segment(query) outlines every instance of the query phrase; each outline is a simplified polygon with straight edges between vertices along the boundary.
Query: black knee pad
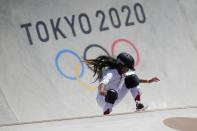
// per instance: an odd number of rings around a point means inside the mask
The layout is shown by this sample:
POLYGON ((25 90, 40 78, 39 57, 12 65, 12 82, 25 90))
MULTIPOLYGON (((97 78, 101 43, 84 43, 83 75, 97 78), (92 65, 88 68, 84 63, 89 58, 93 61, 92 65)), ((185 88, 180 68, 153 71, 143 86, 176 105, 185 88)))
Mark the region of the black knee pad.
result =
POLYGON ((117 98, 118 98, 118 94, 117 91, 116 91, 112 89, 111 89, 107 91, 107 96, 105 97, 105 101, 109 103, 114 104, 117 98))
POLYGON ((125 84, 128 89, 136 87, 138 84, 139 86, 139 79, 137 75, 135 74, 134 74, 127 76, 125 79, 125 84))

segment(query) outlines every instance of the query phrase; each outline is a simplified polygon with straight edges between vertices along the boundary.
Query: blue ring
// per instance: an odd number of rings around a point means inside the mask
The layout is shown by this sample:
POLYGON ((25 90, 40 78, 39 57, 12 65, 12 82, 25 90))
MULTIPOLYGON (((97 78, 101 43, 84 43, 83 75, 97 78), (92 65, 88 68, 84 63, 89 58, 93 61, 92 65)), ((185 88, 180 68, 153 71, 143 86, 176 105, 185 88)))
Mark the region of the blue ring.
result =
POLYGON ((55 59, 57 69, 60 73, 61 75, 68 79, 73 80, 77 80, 77 78, 75 77, 71 77, 67 75, 64 74, 60 68, 58 64, 58 60, 61 54, 66 53, 70 53, 77 57, 77 58, 80 62, 82 66, 82 70, 79 76, 81 78, 83 76, 84 72, 84 65, 81 59, 77 54, 78 53, 73 52, 72 50, 64 49, 65 50, 61 50, 60 53, 59 51, 56 57, 56 61, 55 59))

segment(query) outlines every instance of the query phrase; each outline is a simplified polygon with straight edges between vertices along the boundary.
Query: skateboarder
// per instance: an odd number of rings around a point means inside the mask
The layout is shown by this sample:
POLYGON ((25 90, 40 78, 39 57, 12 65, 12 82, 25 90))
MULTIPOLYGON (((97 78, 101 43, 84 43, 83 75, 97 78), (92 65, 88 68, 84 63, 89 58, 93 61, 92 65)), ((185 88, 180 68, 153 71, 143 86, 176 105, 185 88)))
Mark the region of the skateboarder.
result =
POLYGON ((103 108, 103 114, 106 115, 113 111, 112 110, 113 106, 119 103, 129 91, 130 91, 136 103, 136 110, 139 110, 144 108, 144 106, 141 102, 140 98, 142 93, 141 92, 140 88, 139 83, 148 83, 157 82, 160 80, 156 77, 155 77, 149 80, 140 79, 135 73, 134 64, 134 59, 130 54, 126 53, 123 52, 118 55, 116 59, 109 56, 100 56, 95 59, 91 59, 89 60, 85 59, 84 62, 90 66, 91 66, 94 72, 94 76, 97 75, 96 81, 97 80, 99 80, 98 92, 97 97, 97 102, 100 107, 103 108))

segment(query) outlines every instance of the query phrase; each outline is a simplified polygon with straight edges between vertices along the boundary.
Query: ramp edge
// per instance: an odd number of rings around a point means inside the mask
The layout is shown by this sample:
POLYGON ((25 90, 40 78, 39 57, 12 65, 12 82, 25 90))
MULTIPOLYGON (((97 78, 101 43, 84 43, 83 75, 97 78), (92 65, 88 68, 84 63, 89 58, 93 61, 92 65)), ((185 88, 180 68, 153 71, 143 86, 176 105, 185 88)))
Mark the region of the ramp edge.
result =
POLYGON ((117 116, 121 115, 134 114, 140 113, 155 112, 164 111, 177 110, 186 109, 197 108, 197 106, 183 106, 185 107, 181 107, 169 108, 157 109, 142 111, 125 112, 121 113, 115 113, 107 115, 97 115, 85 116, 75 117, 65 118, 59 119, 43 120, 37 121, 21 122, 14 123, 4 124, 0 124, 0 127, 13 126, 23 125, 34 124, 47 123, 51 122, 64 121, 72 120, 83 119, 93 118, 104 117, 117 116))

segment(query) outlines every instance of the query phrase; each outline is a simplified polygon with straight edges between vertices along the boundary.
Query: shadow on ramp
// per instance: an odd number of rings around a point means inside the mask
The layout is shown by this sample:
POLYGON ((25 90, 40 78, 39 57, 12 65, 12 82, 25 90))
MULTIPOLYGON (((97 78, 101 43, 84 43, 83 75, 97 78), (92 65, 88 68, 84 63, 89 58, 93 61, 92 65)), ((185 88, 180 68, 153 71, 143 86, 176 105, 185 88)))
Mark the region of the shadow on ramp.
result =
POLYGON ((196 131, 197 129, 197 118, 181 117, 171 117, 173 118, 168 118, 163 121, 164 124, 169 127, 177 130, 186 131, 196 131))

